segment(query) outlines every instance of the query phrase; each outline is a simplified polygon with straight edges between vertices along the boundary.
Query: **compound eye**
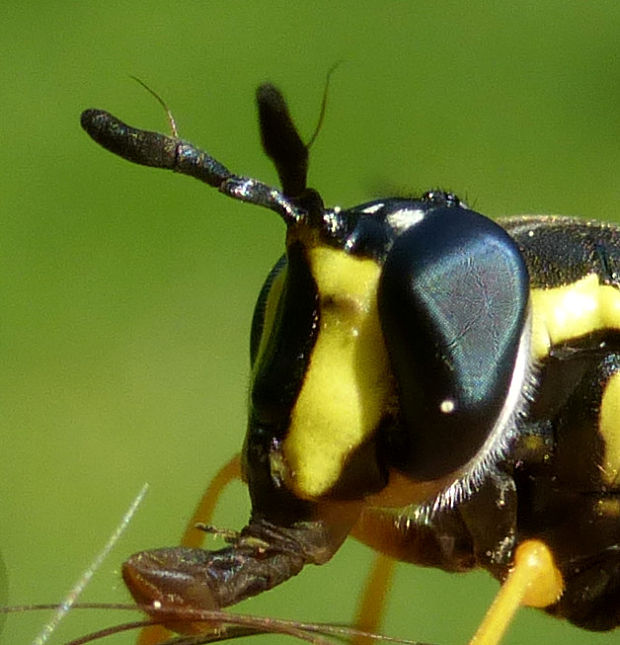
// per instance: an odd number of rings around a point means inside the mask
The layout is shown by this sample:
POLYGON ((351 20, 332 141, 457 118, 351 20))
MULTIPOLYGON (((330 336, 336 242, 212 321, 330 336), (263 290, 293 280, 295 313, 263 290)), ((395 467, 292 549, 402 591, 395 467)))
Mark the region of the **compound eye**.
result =
POLYGON ((402 424, 388 440, 397 466, 415 479, 427 480, 436 479, 463 467, 479 451, 503 415, 526 323, 529 293, 529 277, 524 261, 516 244, 503 228, 480 214, 461 208, 439 208, 428 213, 420 222, 403 232, 396 240, 387 257, 380 281, 378 298, 382 329, 399 392, 402 424))
POLYGON ((278 278, 283 276, 287 263, 285 255, 282 255, 270 271, 261 288, 254 310, 251 327, 250 342, 250 355, 251 365, 254 365, 265 329, 266 325, 266 318, 274 316, 282 289, 280 284, 276 284, 278 278))

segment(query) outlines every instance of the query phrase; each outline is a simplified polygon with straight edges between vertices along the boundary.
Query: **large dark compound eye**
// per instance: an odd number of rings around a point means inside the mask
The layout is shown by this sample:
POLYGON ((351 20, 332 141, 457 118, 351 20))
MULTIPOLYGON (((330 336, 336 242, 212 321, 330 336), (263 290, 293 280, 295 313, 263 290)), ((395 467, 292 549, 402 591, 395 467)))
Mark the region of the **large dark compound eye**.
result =
POLYGON ((526 323, 529 292, 528 272, 515 242, 501 227, 487 218, 467 209, 443 207, 429 211, 415 224, 406 229, 395 241, 386 260, 379 287, 379 311, 392 368, 398 384, 403 425, 388 439, 394 465, 416 479, 436 479, 460 468, 476 455, 505 414, 508 397, 526 323))
POLYGON ((250 343, 250 356, 251 364, 254 365, 258 352, 265 328, 269 326, 272 318, 275 314, 282 291, 283 282, 285 277, 286 265, 286 256, 283 255, 272 268, 264 282, 255 305, 251 326, 250 343))

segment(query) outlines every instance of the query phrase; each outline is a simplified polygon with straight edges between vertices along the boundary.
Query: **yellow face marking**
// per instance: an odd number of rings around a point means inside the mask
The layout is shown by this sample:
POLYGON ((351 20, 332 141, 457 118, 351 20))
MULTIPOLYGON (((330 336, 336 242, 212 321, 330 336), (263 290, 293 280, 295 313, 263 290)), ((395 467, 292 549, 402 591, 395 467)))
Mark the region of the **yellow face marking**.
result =
POLYGON ((380 268, 374 260, 351 257, 339 250, 323 245, 308 249, 308 259, 320 296, 320 328, 301 390, 292 413, 289 431, 283 445, 284 456, 288 467, 287 485, 300 497, 310 499, 324 495, 337 482, 348 457, 374 432, 384 412, 391 389, 391 378, 377 310, 376 292, 380 268))
POLYGON ((597 274, 591 274, 569 285, 548 289, 533 289, 531 294, 533 313, 532 346, 535 359, 541 359, 548 355, 551 347, 570 339, 603 329, 620 329, 620 290, 610 285, 600 285, 597 274))
POLYGON ((613 489, 620 490, 620 373, 614 373, 607 383, 602 397, 599 420, 599 432, 605 443, 605 450, 601 466, 603 480, 613 489))

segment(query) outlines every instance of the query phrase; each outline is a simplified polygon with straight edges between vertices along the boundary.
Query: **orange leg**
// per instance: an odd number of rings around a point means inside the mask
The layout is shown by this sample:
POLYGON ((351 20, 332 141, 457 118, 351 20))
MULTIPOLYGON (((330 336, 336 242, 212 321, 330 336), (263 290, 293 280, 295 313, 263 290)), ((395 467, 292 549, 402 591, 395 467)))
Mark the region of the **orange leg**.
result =
MULTIPOLYGON (((194 548, 200 548, 206 536, 205 532, 195 527, 199 523, 209 524, 213 515, 216 505, 222 491, 231 481, 241 478, 240 456, 237 454, 219 470, 208 486, 189 521, 186 525, 181 541, 181 545, 194 548)), ((138 645, 155 645, 170 637, 171 633, 163 627, 158 625, 153 625, 142 630, 138 639, 138 645)))
POLYGON ((497 645, 505 633, 516 612, 520 606, 544 607, 557 602, 563 591, 563 577, 556 567, 550 550, 543 542, 531 539, 521 543, 517 548, 515 555, 515 563, 469 645, 497 645))
POLYGON ((202 545, 206 536, 205 532, 195 527, 198 523, 210 524, 216 505, 223 490, 230 482, 241 478, 241 470, 240 455, 237 454, 219 470, 210 483, 202 497, 193 514, 187 524, 181 540, 181 545, 194 548, 200 548, 202 545))
MULTIPOLYGON (((399 560, 404 559, 405 548, 400 539, 401 533, 395 529, 394 516, 387 510, 370 507, 364 509, 351 533, 353 537, 377 551, 374 562, 367 578, 364 590, 359 602, 355 626, 359 630, 370 633, 377 633, 384 615, 391 584, 396 564, 399 560)), ((377 641, 364 637, 360 637, 353 640, 352 645, 370 645, 377 641)))
MULTIPOLYGON (((365 593, 358 617, 358 625, 366 631, 376 631, 384 605, 392 566, 388 555, 397 560, 440 566, 447 563, 441 559, 441 549, 436 549, 432 533, 434 527, 419 526, 402 521, 398 514, 386 509, 370 507, 364 510, 352 532, 353 536, 384 554, 379 557, 365 593), (383 566, 388 568, 384 573, 378 570, 383 566)), ((523 542, 516 548, 514 564, 476 633, 469 645, 498 645, 519 607, 524 606, 545 607, 557 602, 563 591, 563 579, 553 560, 552 552, 542 541, 531 539, 523 542)), ((464 555, 464 569, 472 567, 464 555)), ((365 645, 368 641, 361 639, 355 645, 365 645)), ((451 560, 447 564, 455 565, 451 560)))
MULTIPOLYGON (((356 629, 370 633, 377 633, 384 614, 396 561, 392 558, 379 552, 375 557, 372 568, 367 578, 363 594, 358 605, 357 616, 355 624, 356 629)), ((352 645, 372 645, 376 640, 361 636, 353 639, 352 645)))

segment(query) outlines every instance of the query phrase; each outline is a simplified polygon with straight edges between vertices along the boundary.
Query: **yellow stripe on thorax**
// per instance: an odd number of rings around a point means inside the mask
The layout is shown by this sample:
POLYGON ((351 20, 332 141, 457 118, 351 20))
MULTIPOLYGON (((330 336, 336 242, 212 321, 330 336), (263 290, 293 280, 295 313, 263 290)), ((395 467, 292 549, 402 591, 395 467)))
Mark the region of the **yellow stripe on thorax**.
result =
POLYGON ((603 479, 613 490, 620 490, 620 372, 615 372, 607 383, 602 397, 599 420, 599 433, 604 441, 605 445, 602 462, 600 466, 603 479))
POLYGON ((326 493, 337 482, 348 457, 373 433, 383 414, 391 385, 387 358, 378 317, 376 294, 380 268, 373 260, 353 257, 331 247, 317 246, 308 250, 308 258, 320 298, 320 328, 301 390, 292 413, 290 426, 283 448, 289 476, 288 484, 301 498, 316 498, 326 493))
POLYGON ((572 338, 577 338, 589 333, 607 329, 620 329, 620 290, 613 286, 600 284, 598 276, 593 273, 573 283, 562 287, 546 289, 533 289, 531 294, 533 313, 532 348, 535 359, 541 359, 548 355, 550 348, 572 338))

